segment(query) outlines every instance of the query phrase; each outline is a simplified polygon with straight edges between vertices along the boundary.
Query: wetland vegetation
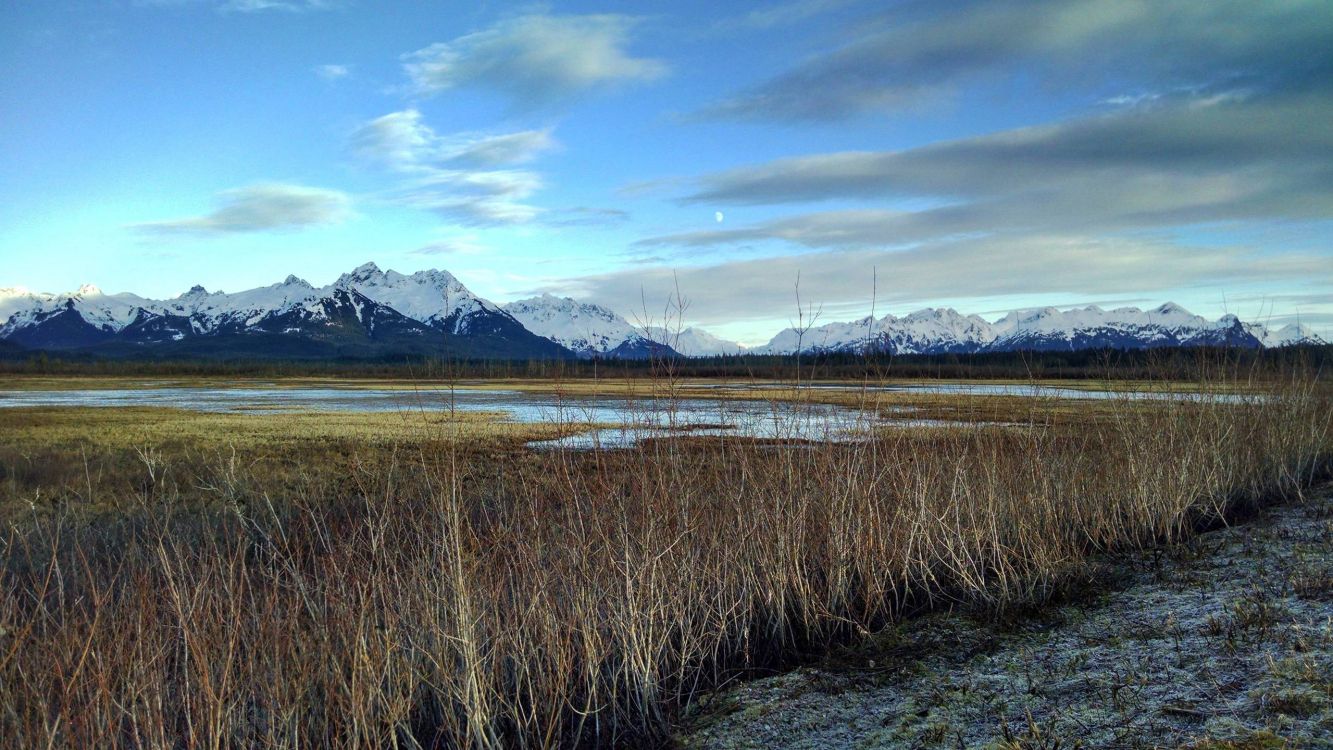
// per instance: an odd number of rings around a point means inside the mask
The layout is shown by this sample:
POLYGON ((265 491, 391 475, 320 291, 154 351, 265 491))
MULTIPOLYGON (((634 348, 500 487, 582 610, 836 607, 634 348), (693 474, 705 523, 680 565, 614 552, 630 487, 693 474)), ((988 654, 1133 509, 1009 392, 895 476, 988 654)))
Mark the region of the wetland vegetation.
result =
MULTIPOLYGON (((514 421, 494 412, 408 409, 368 412, 202 411, 154 406, 0 408, 0 600, 0 733, 23 746, 380 747, 638 745, 660 743, 709 691, 733 679, 800 663, 883 632, 921 613, 965 605, 984 619, 1039 605, 1085 577, 1094 555, 1178 541, 1234 513, 1301 494, 1333 467, 1333 414, 1328 387, 1316 369, 1212 381, 1119 384, 1163 397, 1084 399, 870 387, 892 382, 858 380, 833 389, 804 383, 710 382, 680 377, 506 381, 360 382, 341 377, 332 387, 533 390, 574 398, 632 396, 648 410, 698 398, 828 405, 942 421, 927 427, 875 423, 856 441, 658 436, 621 450, 529 450, 527 442, 580 433, 590 424, 514 421)), ((130 380, 8 378, 10 390, 124 388, 130 380)), ((134 387, 180 387, 183 380, 143 382, 134 387)))

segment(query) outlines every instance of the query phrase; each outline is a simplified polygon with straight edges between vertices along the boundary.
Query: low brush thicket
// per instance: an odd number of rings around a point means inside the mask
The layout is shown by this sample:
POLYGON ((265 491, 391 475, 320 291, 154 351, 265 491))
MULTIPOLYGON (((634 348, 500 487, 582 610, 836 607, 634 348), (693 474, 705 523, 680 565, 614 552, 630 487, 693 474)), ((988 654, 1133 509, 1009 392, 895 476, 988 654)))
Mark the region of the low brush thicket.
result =
POLYGON ((787 663, 933 603, 964 601, 997 608, 1039 601, 1095 551, 1170 540, 1241 507, 1297 493, 1329 471, 1333 411, 1327 394, 1308 379, 1238 403, 1221 397, 1149 403, 1125 401, 1110 417, 1075 426, 1046 424, 917 432, 901 429, 853 444, 762 445, 742 440, 656 441, 625 451, 563 452, 485 460, 458 453, 348 470, 358 490, 330 498, 315 490, 270 496, 263 477, 221 466, 206 482, 220 498, 213 508, 183 510, 158 493, 113 518, 37 513, 12 521, 0 545, 0 737, 13 747, 529 747, 651 744, 698 692, 746 669, 787 663))

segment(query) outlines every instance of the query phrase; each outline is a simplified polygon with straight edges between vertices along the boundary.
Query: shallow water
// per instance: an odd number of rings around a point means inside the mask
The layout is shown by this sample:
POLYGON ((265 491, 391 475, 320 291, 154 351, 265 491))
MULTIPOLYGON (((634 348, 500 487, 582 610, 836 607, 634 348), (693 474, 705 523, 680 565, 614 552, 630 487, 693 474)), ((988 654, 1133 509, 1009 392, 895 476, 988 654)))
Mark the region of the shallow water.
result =
POLYGON ((614 447, 634 444, 641 439, 669 434, 724 435, 771 439, 838 440, 854 438, 872 424, 890 423, 862 410, 832 405, 714 399, 680 399, 670 404, 652 399, 616 397, 561 397, 554 394, 507 390, 432 390, 305 388, 223 388, 167 387, 160 388, 0 391, 0 408, 50 406, 85 407, 170 407, 220 413, 324 411, 347 412, 453 411, 464 412, 493 412, 519 423, 567 423, 611 425, 559 440, 534 442, 537 447, 614 447))
MULTIPOLYGON (((673 402, 622 397, 573 397, 513 390, 423 389, 237 387, 233 388, 178 387, 122 389, 28 390, 0 390, 0 408, 46 406, 93 407, 154 406, 223 413, 320 411, 353 412, 449 411, 497 413, 517 423, 567 423, 609 425, 557 440, 534 442, 533 447, 605 448, 632 445, 644 439, 666 435, 725 436, 778 440, 855 440, 877 426, 920 427, 963 427, 977 424, 913 418, 910 405, 886 408, 887 418, 856 408, 824 404, 796 404, 792 402, 713 398, 680 399, 673 402)), ((865 390, 974 395, 1006 395, 1080 399, 1198 399, 1205 394, 1153 392, 1093 391, 1070 388, 1017 385, 960 383, 950 384, 871 386, 865 390)), ((707 388, 757 389, 790 388, 780 384, 706 384, 707 388)), ((813 384, 802 388, 860 390, 859 386, 813 384)), ((1226 401, 1242 396, 1221 396, 1226 401)))
MULTIPOLYGON (((939 394, 990 396, 1017 396, 1033 398, 1052 398, 1082 400, 1204 400, 1234 403, 1256 399, 1255 395, 1230 393, 1207 393, 1190 391, 1140 390, 1102 390, 1043 385, 1018 384, 964 383, 940 383, 873 385, 849 385, 829 383, 801 384, 802 389, 939 394)), ((691 386, 714 389, 790 389, 792 385, 775 383, 739 384, 712 383, 691 386)))

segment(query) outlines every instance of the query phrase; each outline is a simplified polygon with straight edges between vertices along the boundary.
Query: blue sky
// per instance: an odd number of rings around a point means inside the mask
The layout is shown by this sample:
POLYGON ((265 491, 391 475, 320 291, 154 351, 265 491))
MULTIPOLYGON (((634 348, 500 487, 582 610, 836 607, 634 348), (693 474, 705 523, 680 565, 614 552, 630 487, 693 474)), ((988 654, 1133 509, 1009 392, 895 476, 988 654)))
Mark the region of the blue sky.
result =
POLYGON ((548 291, 599 301, 626 315, 657 313, 677 287, 688 300, 687 321, 747 342, 763 341, 795 315, 795 289, 829 321, 879 313, 942 305, 987 314, 1040 305, 1152 305, 1171 299, 1202 314, 1310 324, 1327 338, 1333 322, 1333 51, 1333 7, 1325 2, 982 0, 951 3, 802 0, 765 4, 690 2, 479 4, 342 0, 16 0, 0 13, 0 285, 61 292, 88 281, 108 290, 171 297, 196 283, 229 291, 272 283, 293 272, 319 285, 368 259, 404 272, 440 266, 496 302, 548 291))

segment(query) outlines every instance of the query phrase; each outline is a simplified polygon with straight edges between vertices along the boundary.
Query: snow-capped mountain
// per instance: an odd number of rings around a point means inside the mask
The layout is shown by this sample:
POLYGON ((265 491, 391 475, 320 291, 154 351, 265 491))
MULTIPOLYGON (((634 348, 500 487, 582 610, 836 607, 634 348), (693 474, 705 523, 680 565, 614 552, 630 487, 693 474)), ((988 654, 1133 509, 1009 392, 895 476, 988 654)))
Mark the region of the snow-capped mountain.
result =
POLYGON ((638 358, 676 353, 689 357, 700 357, 739 353, 744 350, 739 344, 721 339, 699 328, 692 327, 677 331, 660 326, 642 326, 631 323, 620 315, 602 306, 565 297, 544 294, 539 296, 504 304, 502 308, 519 320, 530 330, 566 347, 583 356, 603 356, 625 358, 638 358))
POLYGON ((790 327, 776 335, 766 346, 756 349, 757 353, 778 354, 794 353, 798 348, 803 351, 882 351, 904 354, 929 354, 977 351, 995 339, 994 326, 978 316, 964 316, 949 308, 919 310, 901 318, 890 314, 878 319, 869 317, 846 323, 831 323, 811 328, 803 332, 790 327))
POLYGON ((1170 303, 1148 310, 1129 307, 1105 310, 1095 306, 1066 310, 1047 308, 1012 312, 994 321, 944 308, 816 326, 802 332, 787 328, 762 347, 747 349, 697 328, 638 327, 606 307, 547 294, 499 306, 476 295, 446 270, 428 270, 406 275, 367 263, 318 288, 293 275, 280 283, 234 293, 210 292, 199 285, 172 299, 154 300, 131 294, 107 294, 89 284, 66 294, 34 293, 22 288, 0 288, 0 339, 9 348, 130 352, 150 347, 156 354, 190 356, 364 357, 409 354, 487 358, 710 356, 745 353, 786 355, 797 351, 929 354, 1027 350, 1062 351, 1095 348, 1136 349, 1175 346, 1218 345, 1258 348, 1325 343, 1306 326, 1291 324, 1275 330, 1228 314, 1213 322, 1170 303))
POLYGON ((1065 350, 1095 348, 1147 348, 1167 346, 1228 345, 1257 347, 1263 345, 1264 329, 1244 326, 1235 315, 1226 315, 1214 322, 1196 315, 1173 303, 1167 303, 1147 311, 1129 307, 1107 311, 1095 306, 1063 311, 1052 308, 1010 313, 994 323, 996 337, 989 347, 998 350, 1065 350))
POLYGON ((447 271, 426 271, 405 275, 367 263, 346 274, 327 287, 317 288, 292 275, 281 283, 235 293, 209 292, 199 285, 171 300, 151 300, 128 294, 106 295, 90 286, 68 294, 35 294, 19 289, 0 290, 0 338, 29 348, 70 349, 117 345, 169 345, 166 351, 187 354, 217 352, 287 356, 372 356, 389 351, 456 356, 499 358, 543 358, 571 356, 563 347, 534 334, 498 306, 472 293, 447 271))
POLYGON ((313 306, 320 297, 319 292, 307 282, 294 276, 288 276, 284 282, 235 293, 209 292, 202 286, 196 286, 176 298, 159 303, 149 309, 164 315, 188 318, 192 331, 199 334, 237 332, 260 326, 267 319, 283 315, 297 308, 313 306))
POLYGON ((131 294, 107 295, 95 286, 85 284, 73 292, 61 295, 34 293, 21 289, 0 290, 0 315, 6 315, 4 324, 0 324, 0 337, 25 346, 41 343, 44 337, 36 334, 39 330, 49 332, 74 346, 92 345, 108 338, 139 320, 143 309, 152 302, 131 294))
POLYGON ((689 357, 708 357, 728 355, 737 355, 746 353, 746 348, 739 343, 720 338, 700 328, 688 327, 678 331, 660 327, 649 327, 649 332, 654 340, 665 342, 678 352, 689 357))
POLYGON ((1294 322, 1272 332, 1265 327, 1261 328, 1263 335, 1259 339, 1265 348, 1310 344, 1321 344, 1326 343, 1307 326, 1294 322))
POLYGON ((367 263, 342 276, 333 284, 333 288, 353 290, 412 319, 454 334, 465 335, 479 326, 479 321, 489 321, 492 326, 499 320, 509 320, 509 316, 496 305, 472 293, 449 272, 441 270, 426 270, 407 275, 392 271, 382 271, 373 263, 367 263))
POLYGON ((1273 332, 1261 323, 1244 324, 1232 314, 1212 322, 1170 302, 1150 310, 1127 307, 1107 311, 1095 306, 1063 311, 1051 308, 1012 312, 991 323, 976 315, 964 316, 951 309, 923 309, 901 318, 889 315, 879 319, 867 318, 847 323, 829 323, 801 332, 791 328, 782 331, 755 353, 788 354, 799 350, 815 352, 843 352, 882 351, 899 354, 922 354, 1030 350, 1052 351, 1097 348, 1135 349, 1174 346, 1216 345, 1264 347, 1323 342, 1306 327, 1293 324, 1273 332))
POLYGON ((564 346, 582 356, 605 356, 623 348, 643 349, 645 354, 650 353, 652 343, 644 333, 617 314, 601 306, 547 294, 507 303, 502 308, 521 322, 531 331, 564 346))

